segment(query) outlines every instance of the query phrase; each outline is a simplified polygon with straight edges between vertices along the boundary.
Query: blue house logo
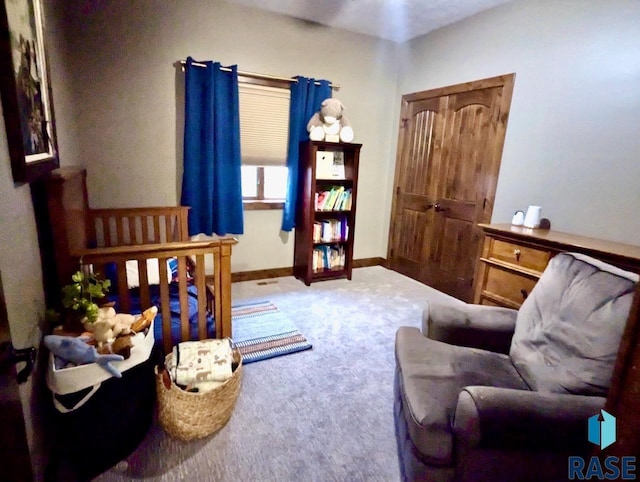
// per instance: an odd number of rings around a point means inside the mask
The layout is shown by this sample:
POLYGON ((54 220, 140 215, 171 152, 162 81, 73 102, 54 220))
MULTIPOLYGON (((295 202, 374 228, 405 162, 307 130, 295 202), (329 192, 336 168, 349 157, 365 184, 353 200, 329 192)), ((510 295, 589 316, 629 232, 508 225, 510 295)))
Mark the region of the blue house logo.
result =
MULTIPOLYGON (((594 455, 587 459, 580 456, 568 456, 568 480, 636 480, 636 456, 624 456, 620 457, 612 455, 605 457, 594 455)), ((589 442, 599 446, 601 450, 616 442, 616 417, 602 409, 599 414, 590 417, 587 424, 588 432, 587 437, 589 442)))
POLYGON ((604 410, 601 410, 599 414, 593 416, 588 419, 588 441, 596 445, 599 445, 601 449, 608 447, 616 441, 616 418, 604 410))

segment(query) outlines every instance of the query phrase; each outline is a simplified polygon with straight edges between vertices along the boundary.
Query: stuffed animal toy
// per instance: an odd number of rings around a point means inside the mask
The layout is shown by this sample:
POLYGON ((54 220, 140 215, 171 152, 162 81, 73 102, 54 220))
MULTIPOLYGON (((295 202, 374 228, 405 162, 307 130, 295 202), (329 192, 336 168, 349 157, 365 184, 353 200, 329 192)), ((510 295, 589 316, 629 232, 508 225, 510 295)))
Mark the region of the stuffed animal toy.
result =
POLYGON ((153 306, 136 317, 132 315, 122 314, 114 314, 109 311, 106 312, 107 318, 103 325, 94 326, 93 339, 93 344, 97 345, 97 352, 100 354, 109 354, 111 353, 121 355, 126 359, 130 358, 131 350, 134 346, 133 339, 133 334, 142 332, 149 327, 156 316, 158 312, 158 308, 153 306), (107 340, 113 340, 110 344, 107 340), (135 320, 130 325, 131 320, 135 320))
POLYGON ((121 378, 121 373, 109 362, 116 361, 122 361, 124 358, 120 355, 110 354, 112 355, 102 355, 98 354, 95 347, 87 344, 82 338, 54 335, 48 335, 44 337, 44 344, 53 354, 62 359, 79 365, 91 363, 95 362, 115 377, 121 378))
POLYGON ((155 306, 153 306, 143 312, 135 321, 131 326, 131 330, 137 333, 141 332, 148 327, 155 318, 158 312, 158 308, 155 306))
POLYGON ((122 313, 116 313, 114 307, 101 307, 98 311, 98 316, 95 322, 91 323, 85 321, 84 326, 86 330, 92 333, 99 347, 106 343, 110 342, 120 335, 127 335, 131 333, 131 327, 137 318, 133 315, 122 313))
POLYGON ((309 121, 307 125, 310 140, 329 140, 329 136, 338 136, 339 140, 343 142, 352 142, 354 135, 353 130, 350 126, 348 121, 343 114, 344 106, 338 99, 328 98, 323 101, 321 105, 320 111, 315 113, 309 121))
POLYGON ((133 334, 118 336, 113 342, 110 347, 111 352, 115 354, 121 355, 125 360, 129 358, 131 354, 131 349, 134 345, 132 339, 133 334))

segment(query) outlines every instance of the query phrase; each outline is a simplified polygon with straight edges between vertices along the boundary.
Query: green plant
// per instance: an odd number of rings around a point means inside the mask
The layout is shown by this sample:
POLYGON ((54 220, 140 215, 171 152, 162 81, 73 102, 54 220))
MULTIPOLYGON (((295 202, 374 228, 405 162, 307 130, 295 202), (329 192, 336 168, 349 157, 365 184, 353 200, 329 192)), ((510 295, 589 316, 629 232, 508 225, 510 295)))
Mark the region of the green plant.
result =
POLYGON ((63 297, 62 304, 66 309, 74 313, 80 320, 84 320, 92 323, 96 321, 98 316, 98 305, 95 300, 103 298, 109 290, 111 284, 110 280, 101 280, 95 274, 78 271, 72 277, 73 282, 63 287, 62 292, 63 297))

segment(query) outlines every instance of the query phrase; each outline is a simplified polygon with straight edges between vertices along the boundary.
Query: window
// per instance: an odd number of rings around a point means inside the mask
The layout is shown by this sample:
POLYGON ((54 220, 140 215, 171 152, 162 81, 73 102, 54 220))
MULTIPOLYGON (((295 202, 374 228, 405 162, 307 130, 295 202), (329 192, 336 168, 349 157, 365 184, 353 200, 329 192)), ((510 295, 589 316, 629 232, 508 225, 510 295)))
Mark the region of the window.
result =
POLYGON ((286 159, 288 140, 290 94, 288 82, 280 82, 262 81, 258 84, 241 79, 239 86, 239 102, 242 162, 242 192, 245 209, 261 209, 282 208, 286 193, 287 176, 286 159))

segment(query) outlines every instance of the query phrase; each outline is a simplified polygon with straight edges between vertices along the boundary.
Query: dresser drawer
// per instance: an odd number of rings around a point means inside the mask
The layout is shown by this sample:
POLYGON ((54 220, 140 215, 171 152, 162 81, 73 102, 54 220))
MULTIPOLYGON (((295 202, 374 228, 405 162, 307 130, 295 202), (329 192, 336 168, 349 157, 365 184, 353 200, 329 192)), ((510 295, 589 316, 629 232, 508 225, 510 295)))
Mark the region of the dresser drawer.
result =
POLYGON ((524 300, 522 289, 527 296, 531 291, 552 257, 563 251, 577 251, 634 272, 640 273, 640 247, 542 229, 529 229, 508 224, 479 224, 485 235, 476 270, 474 289, 474 302, 489 305, 496 305, 518 308, 524 300))
POLYGON ((549 262, 550 256, 549 251, 525 246, 497 239, 493 239, 490 249, 489 258, 509 263, 510 264, 542 273, 549 262))
POLYGON ((492 265, 488 265, 486 275, 483 293, 489 296, 494 295, 499 299, 503 299, 511 302, 518 306, 522 303, 531 292, 537 281, 538 280, 529 278, 519 273, 512 272, 492 265))

